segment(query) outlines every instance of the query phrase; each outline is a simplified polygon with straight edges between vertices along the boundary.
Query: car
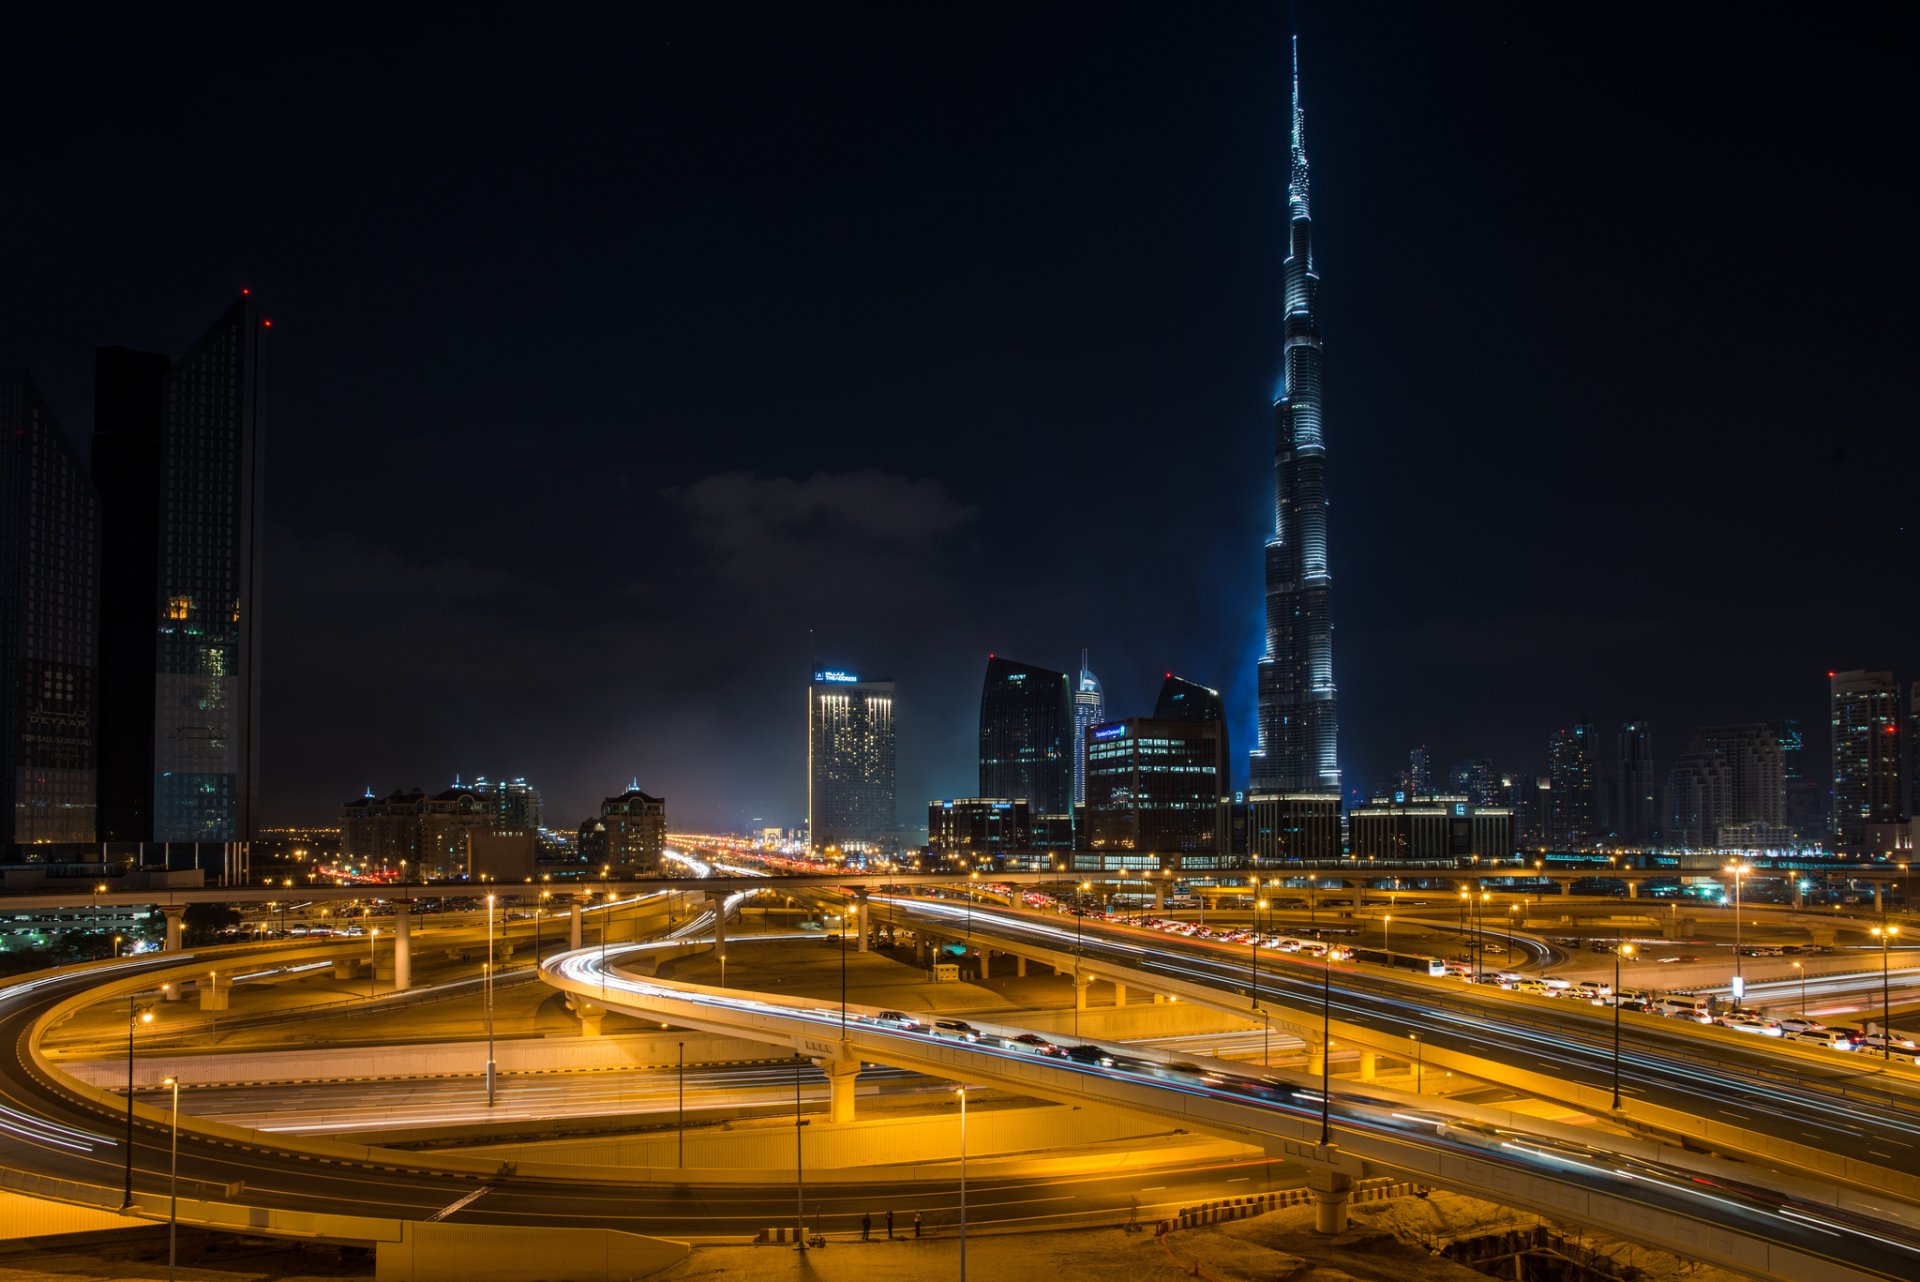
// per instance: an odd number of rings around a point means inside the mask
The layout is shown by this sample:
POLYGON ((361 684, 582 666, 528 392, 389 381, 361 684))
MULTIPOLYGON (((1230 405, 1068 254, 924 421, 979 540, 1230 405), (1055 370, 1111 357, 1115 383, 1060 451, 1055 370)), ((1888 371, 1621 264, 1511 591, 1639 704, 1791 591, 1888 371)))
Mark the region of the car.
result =
POLYGON ((879 1013, 875 1018, 876 1022, 907 1031, 923 1031, 927 1028, 924 1023, 900 1011, 888 1010, 879 1013))
POLYGON ((1018 1047, 1043 1056, 1060 1056, 1065 1054, 1059 1046, 1034 1033, 1024 1033, 1009 1039, 1018 1047))
MULTIPOLYGON (((1873 1032, 1856 1039, 1860 1049, 1875 1051, 1880 1050, 1887 1040, 1881 1033, 1873 1032)), ((1920 1048, 1920 1044, 1895 1033, 1891 1038, 1891 1048, 1896 1051, 1913 1051, 1920 1048)))
POLYGON ((1741 1016, 1722 1016, 1720 1020, 1723 1026, 1733 1031, 1765 1036, 1778 1037, 1783 1036, 1783 1031, 1779 1025, 1765 1020, 1741 1016))
POLYGON ((1643 999, 1622 996, 1614 1003, 1620 1010, 1642 1013, 1654 1013, 1654 1008, 1651 1003, 1643 999))
POLYGON ((933 1030, 936 1036, 952 1036, 968 1042, 979 1042, 981 1034, 979 1030, 965 1021, 948 1019, 935 1021, 933 1030))
POLYGON ((1580 997, 1595 998, 1603 998, 1611 995, 1612 989, 1610 984, 1592 980, 1583 980, 1573 984, 1573 995, 1580 997))
POLYGON ((1784 1031, 1788 1034, 1823 1031, 1826 1027, 1822 1022, 1802 1016, 1787 1016, 1778 1021, 1784 1031))
POLYGON ((1852 1040, 1836 1029, 1820 1029, 1818 1030, 1806 1030, 1788 1035, 1790 1040, 1800 1043, 1820 1046, 1839 1051, 1851 1051, 1856 1049, 1852 1040))
POLYGON ((1522 979, 1511 985, 1514 991, 1540 996, 1553 997, 1559 995, 1559 991, 1540 979, 1522 979))
POLYGON ((1088 1045, 1076 1045, 1065 1048, 1065 1057, 1078 1063, 1102 1067, 1112 1067, 1115 1061, 1112 1055, 1100 1047, 1088 1045))

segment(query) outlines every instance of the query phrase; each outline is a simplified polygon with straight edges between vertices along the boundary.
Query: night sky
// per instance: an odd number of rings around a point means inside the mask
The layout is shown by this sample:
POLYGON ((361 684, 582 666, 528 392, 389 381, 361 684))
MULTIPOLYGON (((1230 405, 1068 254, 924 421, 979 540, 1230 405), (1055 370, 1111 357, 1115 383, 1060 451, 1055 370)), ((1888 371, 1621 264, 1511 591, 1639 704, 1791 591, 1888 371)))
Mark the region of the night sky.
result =
MULTIPOLYGON (((680 829, 801 821, 808 656, 900 681, 900 813, 974 790, 978 686, 988 651, 1068 669, 1087 645, 1115 715, 1147 712, 1165 670, 1221 687, 1250 745, 1280 319, 1287 116, 1286 7, 1282 6, 669 6, 281 12, 40 6, 11 15, 0 364, 26 364, 85 450, 97 344, 183 350, 246 285, 272 319, 263 787, 267 823, 327 822, 346 796, 479 774, 532 777, 566 826, 637 775, 680 829)), ((1341 756, 1350 785, 1387 784, 1411 745, 1543 770, 1548 732, 1578 719, 1650 718, 1663 768, 1701 722, 1800 716, 1823 769, 1826 670, 1861 666, 1920 676, 1915 604, 1914 11, 1908 6, 1459 5, 1305 4, 1298 13, 1324 329, 1341 756)))

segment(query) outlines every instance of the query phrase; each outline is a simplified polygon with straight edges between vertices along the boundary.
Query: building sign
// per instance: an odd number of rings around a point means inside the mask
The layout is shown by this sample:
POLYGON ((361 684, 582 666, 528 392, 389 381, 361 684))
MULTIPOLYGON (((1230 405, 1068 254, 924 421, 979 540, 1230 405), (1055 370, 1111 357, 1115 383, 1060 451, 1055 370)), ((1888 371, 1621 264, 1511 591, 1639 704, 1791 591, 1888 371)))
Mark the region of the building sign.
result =
POLYGON ((1099 741, 1110 740, 1125 737, 1128 728, 1123 724, 1096 727, 1093 732, 1094 739, 1099 741))
POLYGON ((832 683, 857 683, 860 678, 856 675, 837 670, 827 670, 815 673, 815 680, 819 682, 832 683))

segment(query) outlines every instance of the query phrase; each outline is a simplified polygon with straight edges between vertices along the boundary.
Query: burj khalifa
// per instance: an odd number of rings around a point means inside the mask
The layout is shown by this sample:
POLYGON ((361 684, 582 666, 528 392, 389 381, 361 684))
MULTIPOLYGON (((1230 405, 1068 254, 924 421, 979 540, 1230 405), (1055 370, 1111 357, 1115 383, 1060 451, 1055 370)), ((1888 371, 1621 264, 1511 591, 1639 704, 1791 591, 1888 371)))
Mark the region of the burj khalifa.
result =
POLYGON ((1295 36, 1294 40, 1289 195, 1288 252, 1283 264, 1285 313, 1284 384, 1275 404, 1275 526, 1265 554, 1265 650, 1257 665, 1257 744, 1251 755, 1250 785, 1253 792, 1337 795, 1341 788, 1337 752, 1337 699, 1332 667, 1331 579, 1328 564, 1328 522, 1322 406, 1322 344, 1317 315, 1318 277, 1312 260, 1308 173, 1295 36))

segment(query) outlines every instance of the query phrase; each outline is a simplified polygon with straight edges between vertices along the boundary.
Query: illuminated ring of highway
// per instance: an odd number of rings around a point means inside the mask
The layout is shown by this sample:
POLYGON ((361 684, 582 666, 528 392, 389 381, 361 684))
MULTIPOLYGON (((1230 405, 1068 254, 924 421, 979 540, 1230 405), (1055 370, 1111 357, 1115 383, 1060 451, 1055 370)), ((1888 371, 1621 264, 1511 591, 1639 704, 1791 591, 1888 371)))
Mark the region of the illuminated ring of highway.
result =
MULTIPOLYGON (((520 1163, 510 1176, 496 1159, 411 1153, 224 1126, 182 1115, 178 1140, 182 1220, 263 1233, 363 1242, 394 1236, 396 1220, 456 1219, 461 1223, 612 1228, 678 1240, 742 1240, 766 1225, 791 1223, 795 1197, 786 1173, 699 1171, 691 1181, 678 1171, 520 1163)), ((95 1089, 53 1068, 38 1051, 38 1039, 70 1009, 154 992, 163 980, 204 974, 207 967, 271 966, 340 953, 343 944, 233 947, 143 957, 28 975, 0 986, 0 1041, 15 1051, 0 1063, 0 1182, 21 1192, 94 1205, 119 1205, 124 1170, 125 1096, 95 1089)), ((968 1188, 969 1219, 1058 1223, 1122 1217, 1146 1167, 1068 1176, 1001 1175, 976 1166, 968 1188)), ((958 1183, 947 1171, 872 1174, 842 1169, 807 1173, 807 1210, 845 1228, 865 1212, 889 1207, 904 1215, 923 1212, 932 1228, 951 1222, 958 1183)), ((166 1111, 135 1105, 135 1214, 165 1217, 169 1129, 166 1111)), ((1243 1186, 1230 1180, 1265 1167, 1257 1160, 1155 1170, 1153 1178, 1190 1203, 1226 1195, 1243 1186)))
MULTIPOLYGON (((1654 1016, 1628 1016, 1621 1064, 1623 1086, 1639 1105, 1669 1101, 1713 1124, 1727 1118, 1772 1142, 1766 1158, 1803 1164, 1808 1153, 1848 1155, 1852 1182, 1910 1198, 1920 1195, 1920 1082, 1824 1050, 1791 1057, 1755 1042, 1724 1043, 1654 1016)), ((1605 1092, 1612 1070, 1611 1015, 1576 1003, 1529 999, 1391 971, 1334 966, 1328 980, 1335 1031, 1402 1056, 1411 1055, 1407 1032, 1417 1032, 1428 1056, 1452 1051, 1516 1068, 1552 1099, 1592 1109, 1596 1092, 1605 1092)), ((1200 985, 1213 991, 1217 1007, 1248 1017, 1251 949, 1082 918, 1078 944, 1085 968, 1124 978, 1127 971, 1200 985)), ((895 898, 890 901, 898 926, 930 928, 957 939, 966 928, 982 946, 1043 950, 1074 960, 1077 936, 1069 917, 930 899, 895 898)), ((1261 999, 1293 1010, 1288 1027, 1320 1029, 1323 966, 1262 949, 1259 988, 1261 999)))
MULTIPOLYGON (((1751 1175, 1711 1158, 1679 1164, 1654 1158, 1658 1146, 1629 1140, 1618 1145, 1634 1155, 1597 1149, 1575 1130, 1525 1119, 1494 1127, 1491 1112, 1377 1088, 1335 1096, 1336 1144, 1346 1153, 1428 1183, 1480 1197, 1496 1189, 1504 1200, 1670 1250, 1676 1247, 1631 1215, 1591 1213, 1572 1190, 1709 1227, 1689 1253, 1763 1276, 1912 1278, 1920 1269, 1920 1234, 1909 1209, 1889 1201, 1786 1177, 1782 1191, 1742 1182, 1751 1175), (1713 1251, 1706 1239, 1715 1234, 1760 1246, 1767 1258, 1713 1251), (1514 1174, 1527 1176, 1533 1188, 1518 1187, 1514 1174)), ((1272 1147, 1303 1158, 1319 1149, 1286 1137, 1317 1131, 1322 1100, 1315 1083, 1211 1061, 1188 1068, 1154 1062, 1125 1047, 1092 1042, 1111 1063, 1082 1063, 1033 1048, 960 1040, 935 1028, 906 1028, 873 1010, 628 976, 617 970, 621 952, 583 949, 543 961, 541 975, 556 987, 610 1006, 665 1016, 678 1024, 791 1043, 806 1052, 885 1062, 963 1081, 988 1082, 1075 1104, 1093 1100, 1178 1117, 1194 1129, 1241 1138, 1264 1137, 1272 1147), (1156 1101, 1150 1105, 1126 1102, 1143 1088, 1156 1101)), ((976 1031, 988 1037, 1014 1037, 1025 1030, 986 1025, 976 1031)))

